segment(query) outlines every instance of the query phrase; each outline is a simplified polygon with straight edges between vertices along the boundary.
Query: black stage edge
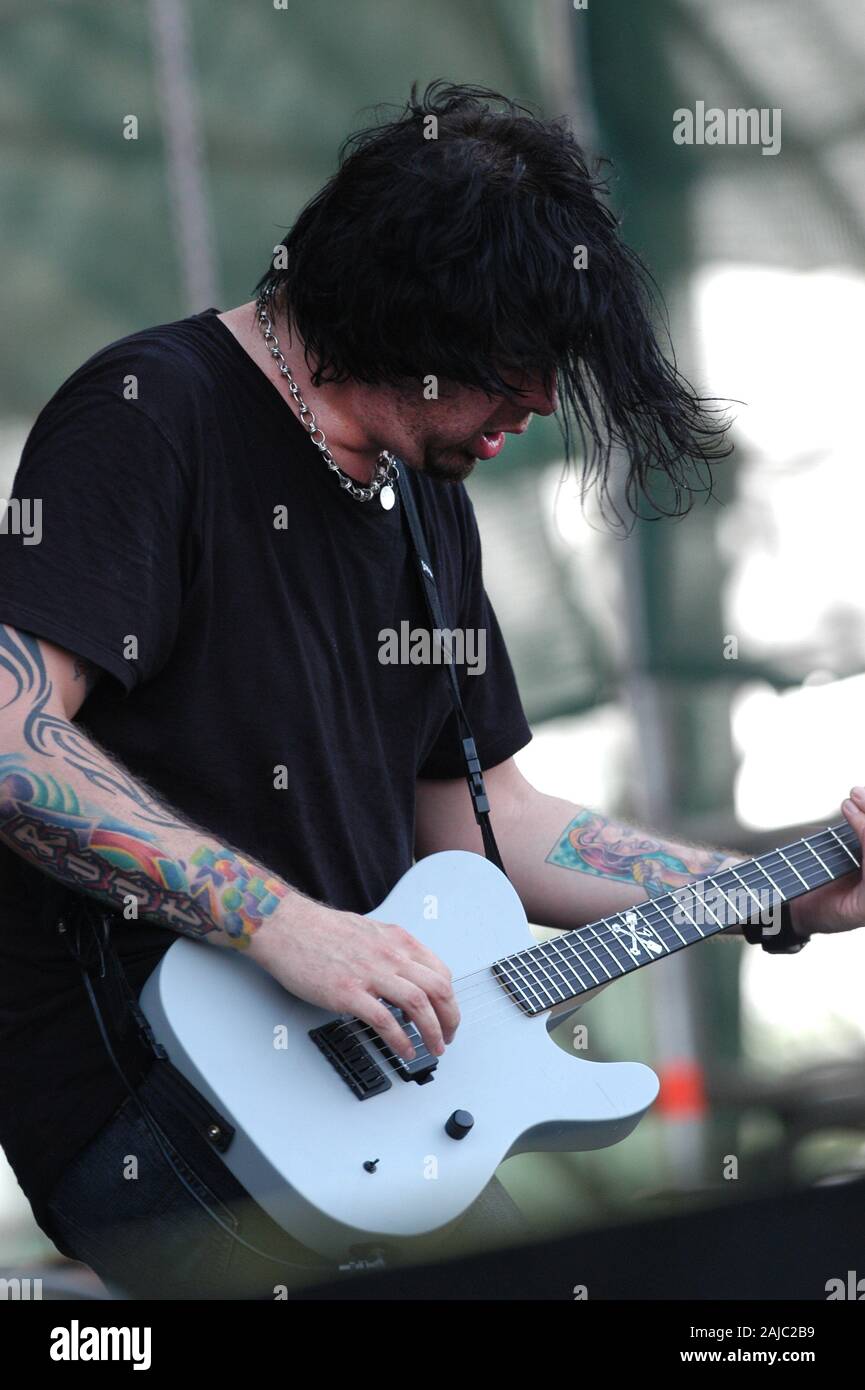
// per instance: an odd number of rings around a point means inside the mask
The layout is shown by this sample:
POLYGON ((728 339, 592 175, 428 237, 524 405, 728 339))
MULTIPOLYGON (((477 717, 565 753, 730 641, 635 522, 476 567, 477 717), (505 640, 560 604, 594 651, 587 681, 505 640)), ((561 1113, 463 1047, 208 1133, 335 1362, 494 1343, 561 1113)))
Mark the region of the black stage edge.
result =
POLYGON ((586 1231, 561 1240, 472 1257, 449 1263, 368 1275, 302 1292, 296 1299, 420 1299, 575 1300, 574 1287, 586 1286, 588 1300, 827 1300, 827 1282, 857 1272, 863 1284, 858 1296, 865 1302, 865 1179, 754 1200, 730 1202, 710 1209, 586 1231))
POLYGON ((6 1302, 2 1309, 3 1348, 8 1368, 60 1378, 135 1374, 137 1384, 147 1375, 186 1372, 223 1386, 279 1375, 346 1373, 357 1378, 380 1371, 382 1354, 420 1352, 423 1364, 458 1350, 461 1372, 472 1369, 473 1346, 487 1376, 498 1363, 512 1373, 515 1338, 537 1335, 538 1324, 511 1305, 545 1301, 560 1305, 544 1314, 543 1333, 563 1333, 556 1360, 573 1353, 576 1370, 585 1370, 587 1356, 605 1370, 661 1370, 697 1364, 807 1365, 824 1373, 847 1371, 860 1346, 865 1297, 865 1182, 859 1181, 582 1233, 570 1238, 434 1266, 358 1276, 290 1298, 233 1303, 105 1301, 6 1302), (57 1361, 50 1356, 58 1329, 73 1329, 78 1339, 90 1327, 147 1330, 150 1365, 135 1373, 131 1362, 57 1361), (401 1302, 398 1326, 379 1322, 371 1302, 401 1302), (333 1310, 333 1301, 361 1305, 333 1310), (459 1337, 458 1343, 441 1341, 448 1332, 459 1337))

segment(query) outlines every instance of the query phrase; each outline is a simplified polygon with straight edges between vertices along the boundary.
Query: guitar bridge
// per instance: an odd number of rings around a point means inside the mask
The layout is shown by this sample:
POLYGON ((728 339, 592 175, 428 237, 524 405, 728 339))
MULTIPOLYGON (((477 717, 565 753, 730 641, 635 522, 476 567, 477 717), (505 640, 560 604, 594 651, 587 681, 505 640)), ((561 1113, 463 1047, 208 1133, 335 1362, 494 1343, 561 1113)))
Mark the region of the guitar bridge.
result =
POLYGON ((309 1031, 309 1036, 357 1097, 364 1100, 389 1090, 392 1083, 370 1055, 357 1036, 355 1029, 358 1020, 338 1019, 309 1031))

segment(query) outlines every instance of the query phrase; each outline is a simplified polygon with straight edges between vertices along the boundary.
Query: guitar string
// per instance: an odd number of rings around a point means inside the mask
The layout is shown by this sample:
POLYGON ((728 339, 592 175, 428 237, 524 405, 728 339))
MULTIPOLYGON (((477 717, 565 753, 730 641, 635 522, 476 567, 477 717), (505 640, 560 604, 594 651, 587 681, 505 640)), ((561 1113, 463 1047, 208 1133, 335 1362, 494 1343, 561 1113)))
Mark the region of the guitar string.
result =
MULTIPOLYGON (((547 1001, 543 999, 543 987, 535 991, 532 983, 517 975, 515 979, 510 981, 500 976, 496 977, 492 973, 494 963, 459 978, 453 983, 479 977, 469 988, 454 992, 464 999, 471 993, 474 997, 471 1002, 481 1006, 461 1017, 460 1028, 463 1032, 492 1017, 497 1013, 513 1017, 513 1007, 519 1008, 519 1005, 507 988, 508 983, 516 985, 528 1002, 533 1004, 538 1001, 527 997, 533 993, 537 993, 545 1007, 540 1012, 545 1012, 560 1004, 579 998, 581 994, 589 992, 616 979, 621 978, 630 971, 622 968, 622 964, 612 952, 609 952, 619 971, 618 975, 609 975, 598 980, 594 980, 594 973, 589 964, 579 952, 578 948, 572 948, 572 955, 576 955, 580 967, 592 977, 592 983, 586 984, 580 978, 577 967, 564 957, 554 964, 563 965, 567 971, 578 980, 581 986, 580 990, 574 995, 566 995, 561 999, 554 999, 547 1001), (490 1004, 506 1006, 500 1009, 496 1007, 483 1013, 483 1007, 490 1004), (479 993, 483 993, 483 998, 477 999, 479 993)), ((356 1038, 378 1039, 384 1043, 373 1026, 355 1018, 346 1020, 344 1026, 356 1038)), ((828 829, 811 838, 816 841, 826 835, 830 836, 830 844, 821 847, 826 850, 825 858, 829 858, 831 854, 837 858, 839 868, 848 862, 847 855, 828 829)), ((807 862, 813 864, 815 857, 805 844, 800 851, 787 856, 788 865, 795 869, 797 858, 800 864, 807 862)), ((593 939, 594 945, 605 945, 607 941, 622 941, 612 930, 606 938, 598 932, 593 939)), ((554 950, 562 938, 553 938, 543 942, 536 942, 531 946, 524 948, 528 951, 549 945, 554 950)), ((749 867, 760 874, 761 882, 764 876, 754 861, 744 861, 741 868, 747 871, 749 867)), ((723 929, 719 928, 717 923, 712 923, 704 939, 719 935, 723 929)), ((639 905, 643 916, 647 910, 656 904, 650 899, 639 905)), ((671 926, 656 906, 655 911, 660 919, 660 926, 671 926)), ((592 924, 587 924, 583 927, 574 929, 568 935, 591 929, 592 924)), ((661 939, 666 954, 671 954, 678 948, 674 945, 672 949, 661 939)), ((735 872, 741 876, 746 887, 750 887, 746 877, 737 866, 735 872)), ((591 949, 590 943, 581 940, 579 944, 582 949, 591 949)), ((780 852, 776 850, 759 857, 767 859, 780 852)), ((711 878, 691 881, 695 883, 704 883, 711 882, 711 878)), ((699 937, 690 942, 680 944, 695 945, 699 937)), ((781 879, 783 872, 776 872, 775 879, 781 879)), ((547 957, 541 962, 548 966, 550 962, 547 957)), ((644 923, 653 931, 654 924, 644 923)), ((523 1010, 519 1010, 525 1018, 529 1016, 523 1010)), ((625 908, 622 913, 633 910, 635 908, 625 908)), ((394 1053, 398 1060, 405 1061, 398 1054, 394 1053)), ((693 885, 681 885, 684 890, 693 885)), ((636 959, 632 952, 628 952, 632 959, 636 959)), ((562 986, 554 981, 559 990, 562 986)), ((783 849, 793 849, 793 846, 788 846, 783 849)), ((727 873, 731 870, 722 870, 721 873, 727 873)), ((730 927, 740 923, 729 923, 730 927)), ((685 922, 684 926, 695 924, 685 922)), ((514 957, 507 957, 502 960, 512 959, 514 957)), ((660 955, 654 959, 663 959, 660 955)), ((596 957, 595 963, 600 964, 596 957)), ((514 955, 519 955, 523 952, 518 952, 514 955)), ((787 869, 786 863, 782 868, 787 869)), ((534 984, 540 983, 535 979, 534 984)), ((649 964, 648 960, 642 964, 649 964)), ((389 1048, 391 1044, 384 1044, 389 1048)), ((425 1048, 425 1043, 420 1045, 425 1048)))
MULTIPOLYGON (((608 975, 604 978, 596 979, 589 963, 574 947, 571 954, 576 956, 579 964, 592 978, 592 984, 587 984, 580 979, 576 966, 572 964, 567 957, 561 956, 555 964, 564 965, 571 975, 575 975, 582 988, 574 995, 566 995, 559 999, 553 999, 549 1001, 543 999, 543 989, 534 990, 531 981, 527 981, 525 977, 518 976, 514 967, 515 979, 510 981, 492 975, 493 963, 457 979, 464 980, 479 976, 483 977, 474 984, 460 991, 455 991, 456 996, 464 999, 470 994, 475 996, 471 1003, 478 1002, 476 997, 482 990, 486 997, 479 1002, 483 1004, 495 994, 496 1000, 505 1000, 511 1003, 515 1002, 512 995, 508 993, 505 987, 507 983, 515 984, 520 989, 530 1004, 538 1001, 527 997, 533 993, 537 994, 546 1009, 551 1008, 572 998, 578 998, 580 993, 586 993, 600 986, 611 982, 629 972, 622 968, 622 964, 611 951, 609 953, 619 971, 618 975, 608 975)), ((614 940, 621 943, 621 937, 611 931, 607 938, 597 933, 593 939, 593 944, 602 945, 614 940)), ((355 1023, 361 1024, 360 1032, 367 1032, 371 1038, 376 1036, 376 1031, 370 1024, 363 1024, 361 1020, 346 1020, 346 1027, 353 1027, 355 1023)), ((547 946, 554 949, 560 942, 562 938, 553 938, 543 942, 536 942, 531 946, 524 948, 527 952, 537 948, 547 946)), ((468 1013, 461 1020, 461 1027, 477 1021, 478 1010, 473 1013, 468 1013)), ((712 923, 704 939, 721 934, 721 929, 717 923, 712 923)), ((668 944, 661 939, 666 954, 672 954, 677 947, 674 943, 672 950, 668 944)), ((669 928, 670 925, 656 907, 660 920, 660 926, 669 928)), ((645 904, 640 905, 644 910, 654 906, 653 900, 647 900, 645 904)), ((581 940, 579 944, 581 948, 591 950, 591 944, 581 940)), ((839 866, 847 862, 846 855, 838 858, 839 866)), ((581 931, 589 930, 590 924, 582 928, 572 929, 577 933, 581 931)), ((550 961, 547 956, 537 963, 549 965, 550 961)), ((684 945, 696 944, 700 937, 696 937, 693 941, 679 944, 684 945)), ((833 848, 836 854, 840 847, 836 844, 833 848)), ((595 964, 600 966, 600 961, 595 956, 595 964)), ((506 960, 513 959, 512 955, 501 959, 506 960)), ((632 952, 628 952, 632 959, 636 959, 632 952)), ((789 855, 791 866, 795 861, 789 855)), ((646 923, 650 929, 653 929, 653 924, 646 923)), ((534 985, 539 983, 535 976, 534 985)), ((742 867, 747 868, 748 860, 742 867)), ((808 858, 809 862, 813 857, 809 854, 808 858)), ((730 926, 740 924, 730 922, 730 926)), ((685 927, 694 924, 684 923, 685 927)), ((518 952, 513 955, 520 955, 524 952, 518 952)), ((805 862, 804 858, 800 859, 800 863, 805 862)), ((830 850, 826 846, 827 850, 827 858, 830 850)), ((707 880, 699 880, 695 882, 704 882, 707 880)), ((661 959, 662 955, 654 958, 661 959)))
MULTIPOLYGON (((803 851, 798 858, 787 856, 788 864, 783 863, 775 872, 774 877, 782 896, 782 901, 785 902, 825 884, 814 884, 802 893, 784 896, 780 884, 789 873, 789 867, 794 871, 790 883, 794 888, 803 879, 808 882, 804 875, 800 878, 796 872, 798 865, 810 864, 813 870, 815 855, 810 851, 803 851)), ((735 870, 724 869, 717 876, 695 880, 676 889, 674 893, 681 893, 693 888, 694 884, 710 884, 717 889, 717 883, 713 880, 727 873, 733 872, 741 878, 746 890, 756 886, 765 889, 766 882, 772 883, 763 870, 753 867, 752 871, 760 876, 749 882, 743 871, 754 866, 754 861, 745 861, 740 867, 736 866, 735 870)), ((642 924, 651 928, 676 930, 657 904, 661 899, 649 899, 622 909, 620 913, 610 915, 621 919, 629 912, 635 912, 638 918, 646 918, 648 913, 652 911, 657 921, 642 924)), ((555 948, 561 944, 566 936, 577 935, 581 932, 591 931, 596 927, 596 923, 589 923, 580 927, 562 930, 562 934, 557 937, 534 942, 510 956, 501 958, 503 962, 530 951, 548 946, 555 948)), ((822 846, 825 851, 824 860, 832 854, 837 862, 836 877, 840 877, 848 864, 850 874, 859 865, 852 865, 847 855, 833 838, 828 845, 822 846)), ((591 950, 592 945, 608 946, 610 942, 622 940, 619 934, 612 926, 609 930, 595 931, 590 941, 580 940, 578 946, 591 950)), ((473 975, 484 974, 492 967, 488 966, 459 977, 453 983, 471 979, 473 975)), ((707 923, 710 935, 718 934, 718 923, 714 920, 707 923)), ((686 928, 697 925, 686 917, 675 924, 686 928)), ((742 884, 725 886, 734 893, 742 892, 742 884)), ((470 986, 466 989, 454 992, 459 996, 465 996, 473 990, 475 986, 470 986)), ((688 904, 678 903, 673 911, 681 910, 685 914, 688 904)), ((724 923, 724 927, 741 925, 741 919, 735 921, 724 923)), ((701 898, 696 894, 692 894, 694 900, 699 903, 701 898)), ((760 857, 768 859, 772 856, 768 854, 760 857)), ((697 938, 686 944, 696 944, 697 938)), ((599 919, 605 923, 612 918, 599 919)), ((761 909, 772 904, 761 904, 761 909)), ((718 889, 722 897, 725 890, 718 889)), ((614 925, 623 926, 623 922, 614 925)), ((664 897, 673 896, 665 893, 664 897)))
MULTIPOLYGON (((622 909, 620 913, 612 915, 622 917, 629 912, 635 912, 638 917, 645 918, 651 909, 658 922, 644 922, 651 930, 655 927, 674 929, 657 904, 659 899, 651 899, 622 909)), ((501 958, 502 962, 513 959, 529 951, 538 950, 547 945, 554 949, 560 946, 565 938, 582 932, 593 931, 596 924, 588 923, 580 927, 563 930, 560 936, 539 942, 533 941, 520 951, 512 953, 510 956, 501 958)), ((605 947, 612 942, 622 940, 619 934, 612 926, 609 930, 595 931, 590 940, 579 939, 579 947, 590 950, 593 945, 605 947)), ((823 847, 826 852, 824 859, 833 854, 837 860, 839 870, 850 861, 836 842, 823 847)), ((743 881, 746 889, 758 886, 765 888, 767 877, 761 869, 753 870, 761 876, 750 883, 738 867, 734 871, 743 881)), ((486 976, 491 968, 496 962, 492 962, 488 965, 463 976, 459 976, 453 981, 455 985, 471 979, 476 976, 486 976)), ((692 887, 694 883, 704 884, 709 883, 718 888, 711 878, 704 878, 682 886, 674 891, 680 893, 692 887)), ((813 869, 815 856, 809 851, 803 851, 798 859, 798 864, 810 863, 813 869)), ((788 857, 789 866, 795 871, 791 883, 793 887, 800 881, 795 873, 797 865, 796 857, 788 857)), ((775 872, 775 881, 782 880, 789 872, 788 866, 782 863, 781 868, 775 872)), ((454 991, 457 997, 465 997, 475 989, 476 985, 469 985, 469 987, 454 991)), ((712 921, 707 924, 711 935, 717 935, 718 922, 712 921)), ((686 919, 676 924, 687 928, 696 924, 686 919)), ((741 892, 742 886, 726 885, 734 892, 741 892)), ((746 871, 754 861, 745 861, 741 867, 746 871)), ((740 920, 723 924, 728 926, 741 925, 740 920)), ((731 872, 731 870, 723 870, 715 877, 720 878, 722 874, 731 872)), ((681 904, 677 904, 677 909, 686 910, 681 904)), ((700 902, 698 895, 694 894, 695 901, 700 902)), ((789 897, 784 897, 783 901, 790 901, 789 897)), ((610 921, 608 917, 600 921, 610 921)), ((724 890, 718 889, 722 896, 724 890)), ((761 856, 768 859, 771 855, 761 856)), ((816 884, 812 887, 824 886, 816 884)), ((688 944, 696 944, 696 940, 688 944)), ((850 873, 854 872, 851 866, 850 873)), ((805 894, 792 895, 801 896, 805 894)), ((840 871, 837 876, 841 876, 840 871)))
MULTIPOLYGON (((458 1035, 464 1037, 482 1024, 487 1035, 516 1016, 529 1021, 548 1013, 559 1004, 573 1002, 574 1011, 587 1001, 580 998, 632 972, 624 970, 619 974, 582 987, 578 993, 560 1000, 552 1000, 535 1013, 526 1012, 508 990, 504 980, 491 974, 492 967, 487 967, 489 975, 485 983, 491 987, 477 1009, 461 1018, 458 1035)), ((352 1039, 375 1042, 379 1047, 385 1060, 403 1068, 418 1060, 444 1061, 447 1057, 447 1049, 442 1055, 430 1054, 421 1037, 413 1059, 406 1059, 381 1037, 377 1030, 355 1019, 346 1021, 345 1028, 352 1039)), ((571 966, 571 973, 576 974, 575 968, 571 966)), ((516 981, 521 989, 523 981, 516 981)), ((652 962, 643 961, 644 966, 652 962)))

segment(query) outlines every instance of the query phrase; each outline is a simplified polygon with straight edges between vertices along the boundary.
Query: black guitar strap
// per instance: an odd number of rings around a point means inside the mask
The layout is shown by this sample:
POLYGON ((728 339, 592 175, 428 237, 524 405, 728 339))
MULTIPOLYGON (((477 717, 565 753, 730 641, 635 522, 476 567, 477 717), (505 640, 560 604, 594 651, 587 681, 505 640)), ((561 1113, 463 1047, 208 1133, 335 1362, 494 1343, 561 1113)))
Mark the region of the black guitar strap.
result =
MULTIPOLYGON (((445 672, 458 727, 462 754, 465 760, 467 781, 476 820, 481 830, 486 856, 505 874, 504 867, 492 829, 489 804, 475 742, 463 704, 450 649, 446 647, 445 672)), ((398 458, 398 487, 414 550, 422 589, 433 629, 441 634, 452 631, 444 618, 434 573, 425 536, 413 494, 413 486, 410 480, 411 469, 398 458)))

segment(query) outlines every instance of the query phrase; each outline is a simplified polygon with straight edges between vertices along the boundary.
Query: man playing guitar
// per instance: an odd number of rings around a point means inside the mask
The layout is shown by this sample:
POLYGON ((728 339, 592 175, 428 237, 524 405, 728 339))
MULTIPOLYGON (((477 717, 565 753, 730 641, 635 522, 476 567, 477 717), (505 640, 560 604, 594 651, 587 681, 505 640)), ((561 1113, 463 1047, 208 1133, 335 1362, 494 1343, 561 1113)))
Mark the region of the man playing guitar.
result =
MULTIPOLYGON (((586 475, 606 487, 613 442, 629 457, 629 498, 648 492, 658 469, 687 494, 689 470, 725 456, 724 429, 656 345, 640 263, 625 245, 569 130, 478 89, 434 84, 393 120, 348 141, 337 173, 300 215, 248 303, 138 332, 97 352, 62 385, 33 426, 15 482, 15 497, 41 499, 45 531, 38 545, 4 534, 0 548, 0 1038, 0 1140, 41 1224, 62 1249, 130 1293, 180 1298, 273 1288, 292 1243, 252 1204, 187 1122, 183 1098, 125 1035, 116 1056, 163 1126, 187 1185, 158 1148, 111 1064, 68 939, 69 892, 112 909, 112 943, 135 995, 178 934, 251 957, 294 996, 365 1021, 404 1059, 414 1050, 390 1002, 414 1022, 429 1053, 441 1058, 461 1025, 449 965, 397 924, 365 916, 413 861, 447 848, 483 852, 442 672, 424 665, 380 661, 380 632, 428 623, 394 484, 395 459, 409 467, 444 606, 457 628, 486 634, 485 670, 459 673, 503 861, 531 921, 558 929, 596 920, 738 861, 726 851, 671 842, 530 786, 512 759, 531 738, 501 634, 483 586, 479 533, 463 480, 539 416, 561 411, 568 438, 581 431, 586 475), (574 245, 587 248, 586 268, 575 269, 574 245), (221 1217, 209 1223, 201 1199, 221 1217)), ((865 923, 865 890, 858 875, 834 882, 789 906, 784 942, 795 949, 810 933, 846 930, 865 923)), ((856 787, 842 809, 850 827, 865 838, 865 791, 856 787)), ((489 1189, 486 1220, 518 1220, 501 1190, 489 1189)))

